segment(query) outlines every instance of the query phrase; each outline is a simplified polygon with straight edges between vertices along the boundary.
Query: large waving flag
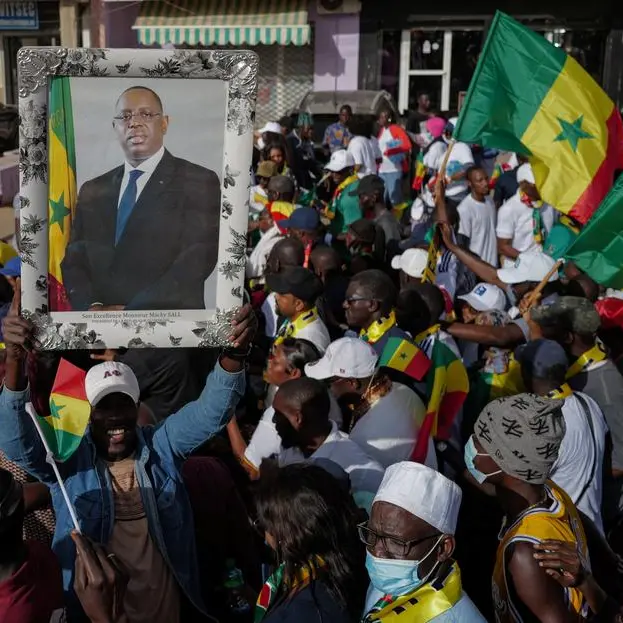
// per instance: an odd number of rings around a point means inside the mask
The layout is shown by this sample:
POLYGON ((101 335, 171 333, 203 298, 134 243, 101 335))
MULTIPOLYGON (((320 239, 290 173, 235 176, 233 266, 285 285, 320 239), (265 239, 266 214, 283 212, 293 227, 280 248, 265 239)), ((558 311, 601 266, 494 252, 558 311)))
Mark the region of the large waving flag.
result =
POLYGON ((433 343, 431 357, 432 367, 427 376, 427 392, 428 402, 426 414, 418 435, 417 441, 412 456, 413 461, 424 463, 427 453, 429 436, 444 440, 449 440, 453 423, 461 408, 467 396, 469 389, 469 383, 466 369, 461 359, 436 336, 433 343))
POLYGON ((74 214, 77 196, 76 179, 76 163, 72 105, 69 77, 53 77, 51 81, 49 104, 49 188, 48 192, 49 208, 49 241, 48 282, 49 302, 51 311, 70 311, 71 307, 64 287, 61 269, 61 265, 70 236, 72 219, 74 214))
POLYGON ((86 373, 82 370, 65 360, 61 359, 50 397, 50 415, 46 417, 37 416, 41 430, 55 459, 59 461, 66 461, 77 449, 85 433, 89 420, 91 408, 85 393, 85 381, 86 373))
POLYGON ((621 176, 587 225, 582 230, 565 254, 566 260, 571 260, 583 271, 599 284, 616 289, 623 289, 623 176, 621 176))
POLYGON ((623 168, 623 127, 620 114, 612 101, 576 60, 512 18, 498 11, 495 16, 467 94, 454 134, 456 140, 527 154, 533 167, 537 185, 543 199, 565 214, 569 214, 581 223, 586 223, 611 188, 615 170, 623 168))

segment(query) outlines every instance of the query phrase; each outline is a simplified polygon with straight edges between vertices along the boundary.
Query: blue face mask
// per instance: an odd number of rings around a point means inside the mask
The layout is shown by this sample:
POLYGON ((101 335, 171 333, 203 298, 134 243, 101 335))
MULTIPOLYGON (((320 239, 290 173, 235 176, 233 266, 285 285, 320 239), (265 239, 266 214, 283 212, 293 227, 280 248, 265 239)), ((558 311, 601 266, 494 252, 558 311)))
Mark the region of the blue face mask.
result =
POLYGON ((477 469, 474 463, 476 456, 489 456, 488 454, 478 453, 473 440, 473 436, 470 437, 464 448, 464 460, 468 470, 473 477, 479 484, 483 484, 488 477, 501 473, 502 473, 502 469, 490 474, 486 474, 477 469))
POLYGON ((424 584, 432 574, 438 563, 434 565, 431 570, 424 578, 420 578, 418 573, 420 565, 430 556, 442 539, 442 534, 428 553, 420 560, 404 560, 377 558, 367 551, 366 556, 366 568, 373 586, 385 595, 400 596, 409 594, 424 584))

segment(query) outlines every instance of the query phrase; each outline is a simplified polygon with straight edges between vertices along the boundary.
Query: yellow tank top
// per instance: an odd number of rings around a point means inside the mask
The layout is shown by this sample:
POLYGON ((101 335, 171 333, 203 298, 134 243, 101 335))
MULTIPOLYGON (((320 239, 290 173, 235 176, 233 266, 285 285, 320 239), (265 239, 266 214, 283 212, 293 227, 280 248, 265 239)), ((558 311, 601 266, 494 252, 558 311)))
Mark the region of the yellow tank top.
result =
MULTIPOLYGON (((495 567, 493 573, 492 590, 497 623, 521 623, 522 619, 518 609, 512 600, 512 596, 507 583, 506 568, 506 550, 510 544, 520 541, 532 543, 552 539, 576 543, 586 560, 588 560, 588 551, 585 534, 578 512, 566 493, 549 480, 545 486, 548 497, 546 504, 537 508, 530 508, 517 518, 500 539, 500 543, 497 550, 495 567)), ((586 610, 584 600, 580 591, 575 588, 565 589, 567 603, 570 610, 577 615, 578 621, 582 621, 586 610)))

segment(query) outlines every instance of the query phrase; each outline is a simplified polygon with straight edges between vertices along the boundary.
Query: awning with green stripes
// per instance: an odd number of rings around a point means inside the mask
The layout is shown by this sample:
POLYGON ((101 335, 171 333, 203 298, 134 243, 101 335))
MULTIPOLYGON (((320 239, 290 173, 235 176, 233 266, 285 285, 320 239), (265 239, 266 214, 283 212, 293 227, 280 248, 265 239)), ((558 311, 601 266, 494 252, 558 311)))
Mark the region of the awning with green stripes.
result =
POLYGON ((142 1, 140 7, 140 13, 133 28, 138 31, 138 41, 145 45, 170 43, 174 44, 233 45, 282 44, 307 45, 310 40, 310 27, 308 23, 307 0, 189 0, 184 2, 167 0, 142 1))

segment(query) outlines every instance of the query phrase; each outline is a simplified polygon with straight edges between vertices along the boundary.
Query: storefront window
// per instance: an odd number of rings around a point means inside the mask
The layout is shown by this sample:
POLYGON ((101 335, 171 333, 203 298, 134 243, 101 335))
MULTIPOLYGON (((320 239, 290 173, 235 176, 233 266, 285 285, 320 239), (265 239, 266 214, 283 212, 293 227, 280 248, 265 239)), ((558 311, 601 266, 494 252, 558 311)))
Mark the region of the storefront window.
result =
POLYGON ((411 32, 411 43, 410 70, 439 70, 443 69, 444 38, 444 31, 429 31, 415 30, 411 32))

